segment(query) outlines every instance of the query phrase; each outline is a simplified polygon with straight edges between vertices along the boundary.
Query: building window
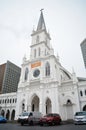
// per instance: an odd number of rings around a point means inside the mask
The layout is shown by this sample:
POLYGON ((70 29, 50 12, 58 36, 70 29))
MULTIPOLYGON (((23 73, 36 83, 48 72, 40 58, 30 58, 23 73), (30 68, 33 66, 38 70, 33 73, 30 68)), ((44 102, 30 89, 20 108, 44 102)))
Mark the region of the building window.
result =
POLYGON ((4 104, 4 100, 3 98, 3 102, 4 104))
POLYGON ((34 103, 32 106, 32 111, 34 111, 34 103))
POLYGON ((25 71, 25 78, 23 79, 27 80, 28 78, 28 71, 29 73, 28 68, 26 68, 25 71))
POLYGON ((50 76, 50 64, 47 62, 45 66, 45 74, 46 76, 50 76))
POLYGON ((14 100, 13 98, 13 102, 14 104, 14 100))
POLYGON ((5 100, 5 104, 7 102, 6 98, 5 100))
POLYGON ((9 99, 8 98, 7 103, 9 103, 9 99))
POLYGON ((72 103, 70 99, 67 100, 67 105, 71 105, 72 103))
POLYGON ((25 104, 23 103, 22 103, 22 110, 23 112, 25 108, 25 104))
POLYGON ((86 94, 86 89, 85 91, 85 96, 86 94))
POLYGON ((37 36, 36 41, 36 43, 39 43, 39 36, 37 36))
POLYGON ((36 49, 34 49, 34 59, 36 56, 36 49))
POLYGON ((10 102, 11 104, 11 100, 10 98, 10 102))
POLYGON ((81 90, 80 92, 80 96, 83 96, 83 94, 81 90))
POLYGON ((15 104, 17 102, 17 98, 15 98, 15 104))

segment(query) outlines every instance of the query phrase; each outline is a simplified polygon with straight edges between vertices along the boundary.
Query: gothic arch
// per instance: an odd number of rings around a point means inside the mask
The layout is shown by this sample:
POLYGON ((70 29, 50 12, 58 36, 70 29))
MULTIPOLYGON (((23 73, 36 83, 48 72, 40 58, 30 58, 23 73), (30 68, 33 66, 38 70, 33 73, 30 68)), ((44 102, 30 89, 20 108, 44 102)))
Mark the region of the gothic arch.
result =
POLYGON ((13 108, 11 115, 11 120, 14 120, 15 116, 15 110, 13 108))
POLYGON ((33 94, 31 98, 31 110, 34 111, 39 111, 39 101, 40 103, 39 97, 35 94, 33 94))
POLYGON ((66 96, 63 101, 63 105, 67 105, 67 103, 71 102, 72 105, 75 104, 75 99, 74 98, 70 96, 66 96))
POLYGON ((28 78, 28 75, 29 71, 27 67, 25 70, 25 78, 24 76, 25 82, 28 78))
POLYGON ((6 119, 9 120, 10 114, 9 108, 6 113, 6 119))
POLYGON ((75 99, 74 98, 70 96, 66 96, 63 101, 63 106, 65 110, 67 120, 68 119, 73 119, 74 114, 73 110, 73 106, 75 103, 75 99))
POLYGON ((45 101, 46 113, 47 114, 52 112, 52 106, 51 99, 47 97, 45 101))

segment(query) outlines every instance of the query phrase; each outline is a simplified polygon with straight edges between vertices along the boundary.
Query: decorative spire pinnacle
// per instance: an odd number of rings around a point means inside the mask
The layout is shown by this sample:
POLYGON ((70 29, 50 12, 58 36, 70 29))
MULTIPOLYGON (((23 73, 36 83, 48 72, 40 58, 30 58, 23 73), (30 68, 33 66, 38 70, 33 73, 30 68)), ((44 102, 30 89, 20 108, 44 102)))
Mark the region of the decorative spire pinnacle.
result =
POLYGON ((37 31, 45 29, 46 31, 45 20, 44 22, 43 12, 42 12, 44 9, 39 10, 41 11, 41 12, 38 24, 37 29, 37 31))
POLYGON ((77 76, 76 78, 76 74, 73 67, 72 68, 72 74, 73 82, 75 85, 78 81, 77 76))

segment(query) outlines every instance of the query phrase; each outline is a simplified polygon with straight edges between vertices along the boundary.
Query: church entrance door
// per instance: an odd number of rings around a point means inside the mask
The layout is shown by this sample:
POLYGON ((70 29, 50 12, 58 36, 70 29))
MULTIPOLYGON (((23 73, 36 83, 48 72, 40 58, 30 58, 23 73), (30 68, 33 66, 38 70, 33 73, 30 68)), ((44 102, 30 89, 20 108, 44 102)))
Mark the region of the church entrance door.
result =
POLYGON ((38 96, 34 96, 32 100, 31 107, 32 111, 39 111, 39 97, 38 96))

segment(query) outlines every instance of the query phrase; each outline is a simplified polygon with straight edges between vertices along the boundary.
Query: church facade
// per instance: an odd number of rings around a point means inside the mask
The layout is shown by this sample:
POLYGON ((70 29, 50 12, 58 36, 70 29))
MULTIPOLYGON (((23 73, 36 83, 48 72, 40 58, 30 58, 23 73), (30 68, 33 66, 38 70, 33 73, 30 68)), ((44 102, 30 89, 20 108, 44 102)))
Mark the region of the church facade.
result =
MULTIPOLYGON (((15 112, 15 119, 17 119, 18 115, 24 111, 39 111, 44 115, 48 113, 52 113, 52 112, 60 114, 63 120, 72 119, 73 119, 74 113, 77 111, 86 111, 86 79, 84 78, 77 78, 75 73, 74 71, 71 73, 66 70, 61 64, 59 60, 59 57, 54 55, 54 51, 52 47, 50 42, 51 38, 49 33, 47 31, 43 15, 43 14, 42 10, 40 16, 37 28, 37 29, 32 31, 31 37, 32 35, 30 58, 28 61, 24 56, 21 71, 20 81, 19 81, 17 93, 15 93, 17 100, 17 101, 14 106, 15 112)), ((10 105, 9 108, 10 110, 10 105)))
MULTIPOLYGON (((22 70, 19 84, 18 88, 17 97, 16 113, 17 115, 21 112, 25 110, 28 111, 39 111, 43 113, 44 114, 52 112, 60 114, 63 120, 69 119, 73 119, 73 116, 76 111, 80 111, 80 102, 79 95, 80 97, 79 90, 79 81, 74 72, 72 74, 67 71, 60 63, 59 60, 59 56, 55 57, 53 48, 51 46, 50 42, 51 38, 49 33, 47 31, 43 15, 43 14, 42 10, 41 12, 37 28, 36 30, 33 30, 32 34, 31 50, 30 56, 30 60, 26 60, 26 58, 24 57, 22 66, 22 70)), ((86 104, 84 104, 85 106, 86 108, 86 104)))

